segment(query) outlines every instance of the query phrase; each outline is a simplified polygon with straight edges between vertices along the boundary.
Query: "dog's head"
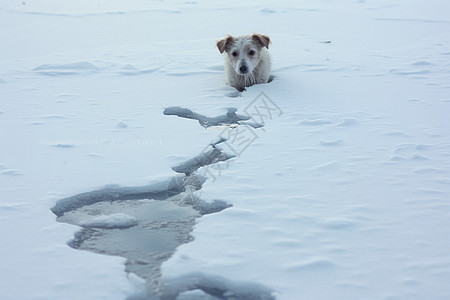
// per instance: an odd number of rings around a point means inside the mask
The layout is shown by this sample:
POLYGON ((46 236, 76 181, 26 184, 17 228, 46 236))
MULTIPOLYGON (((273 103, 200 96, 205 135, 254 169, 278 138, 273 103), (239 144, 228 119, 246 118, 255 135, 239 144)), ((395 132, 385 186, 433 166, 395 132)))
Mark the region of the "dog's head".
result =
POLYGON ((267 36, 259 34, 254 34, 251 36, 244 36, 235 38, 231 36, 229 36, 217 42, 217 46, 221 54, 222 53, 227 52, 226 53, 232 66, 237 74, 245 76, 246 75, 252 73, 253 69, 259 64, 261 48, 265 47, 268 48, 271 39, 267 36))

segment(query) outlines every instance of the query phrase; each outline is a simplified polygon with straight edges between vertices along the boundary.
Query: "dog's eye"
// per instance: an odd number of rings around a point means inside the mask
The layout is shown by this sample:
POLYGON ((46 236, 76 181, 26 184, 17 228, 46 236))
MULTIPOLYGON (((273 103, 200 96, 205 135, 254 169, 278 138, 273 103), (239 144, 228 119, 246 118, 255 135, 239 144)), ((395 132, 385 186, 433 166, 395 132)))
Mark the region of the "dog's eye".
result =
POLYGON ((232 56, 235 57, 239 54, 236 52, 232 52, 232 56))
POLYGON ((255 51, 253 50, 252 49, 249 53, 250 57, 251 56, 255 55, 255 51))

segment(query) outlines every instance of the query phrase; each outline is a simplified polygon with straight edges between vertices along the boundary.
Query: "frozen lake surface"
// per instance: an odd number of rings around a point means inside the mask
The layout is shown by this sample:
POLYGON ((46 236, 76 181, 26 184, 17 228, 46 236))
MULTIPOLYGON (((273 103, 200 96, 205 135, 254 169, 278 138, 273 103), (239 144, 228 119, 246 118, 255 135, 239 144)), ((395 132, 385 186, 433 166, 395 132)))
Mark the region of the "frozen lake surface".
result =
POLYGON ((0 228, 1 298, 6 300, 97 299, 117 300, 154 298, 173 299, 347 299, 449 299, 450 263, 450 32, 450 2, 443 0, 254 1, 107 1, 5 0, 0 3, 0 228), (224 63, 215 43, 226 36, 259 33, 270 36, 274 81, 254 86, 241 93, 225 85, 224 63))

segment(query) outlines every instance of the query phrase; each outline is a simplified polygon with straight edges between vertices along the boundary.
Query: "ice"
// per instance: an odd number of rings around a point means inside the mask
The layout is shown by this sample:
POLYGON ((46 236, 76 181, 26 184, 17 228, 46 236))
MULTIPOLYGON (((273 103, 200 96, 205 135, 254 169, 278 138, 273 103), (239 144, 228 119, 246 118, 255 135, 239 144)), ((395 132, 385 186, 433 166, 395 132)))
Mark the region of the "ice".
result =
POLYGON ((263 286, 257 284, 245 282, 235 282, 222 277, 209 274, 198 273, 194 273, 176 278, 170 278, 166 279, 166 288, 162 289, 161 299, 189 299, 186 291, 197 291, 196 296, 210 296, 203 299, 237 299, 260 300, 273 300, 272 291, 263 286), (203 291, 204 293, 198 293, 198 291, 203 291))
MULTIPOLYGON (((108 186, 104 188, 59 200, 52 209, 52 210, 58 217, 69 211, 88 205, 103 201, 125 200, 134 199, 141 199, 143 198, 160 200, 165 199, 178 194, 185 190, 184 181, 184 176, 178 176, 162 181, 150 184, 149 186, 133 187, 108 186)), ((198 181, 201 183, 205 180, 198 176, 198 181)))
POLYGON ((213 164, 215 164, 222 161, 226 161, 236 156, 227 153, 216 147, 216 145, 212 145, 212 146, 205 149, 200 154, 193 158, 189 160, 178 165, 173 166, 172 168, 175 172, 180 173, 184 173, 187 175, 191 174, 199 169, 199 168, 213 164))
POLYGON ((81 226, 89 228, 105 228, 109 229, 118 228, 128 228, 134 226, 138 224, 137 219, 131 216, 121 213, 117 213, 117 214, 97 216, 89 220, 84 221, 80 222, 81 226))
POLYGON ((290 1, 152 1, 65 1, 45 0, 37 1, 2 1, 0 5, 0 170, 1 298, 6 300, 69 299, 141 299, 164 296, 168 299, 265 299, 448 299, 450 274, 449 235, 450 192, 449 3, 443 0, 290 1), (239 92, 225 85, 224 63, 214 43, 227 34, 236 35, 259 33, 270 35, 274 81, 239 92), (97 218, 97 224, 111 224, 114 228, 82 227, 97 218))
MULTIPOLYGON (((164 110, 164 115, 176 115, 180 117, 198 120, 201 126, 207 128, 213 126, 230 125, 228 126, 243 124, 247 123, 241 121, 246 121, 250 120, 250 116, 246 115, 236 115, 237 108, 228 108, 227 113, 223 116, 219 116, 212 118, 196 113, 188 109, 179 107, 169 107, 164 110)), ((252 127, 260 127, 263 125, 256 126, 256 125, 252 127)))

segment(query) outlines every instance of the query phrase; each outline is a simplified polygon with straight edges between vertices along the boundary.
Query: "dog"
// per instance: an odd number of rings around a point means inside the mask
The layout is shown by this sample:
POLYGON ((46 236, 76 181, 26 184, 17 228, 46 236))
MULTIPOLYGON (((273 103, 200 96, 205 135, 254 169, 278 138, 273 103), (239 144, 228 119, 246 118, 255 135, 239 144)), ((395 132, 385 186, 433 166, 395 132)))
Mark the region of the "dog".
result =
POLYGON ((233 37, 229 35, 216 43, 218 49, 221 54, 225 53, 225 68, 227 84, 235 88, 241 92, 247 87, 257 84, 270 82, 273 78, 270 74, 271 68, 271 61, 268 48, 271 42, 269 37, 261 34, 254 34, 245 36, 233 37))

